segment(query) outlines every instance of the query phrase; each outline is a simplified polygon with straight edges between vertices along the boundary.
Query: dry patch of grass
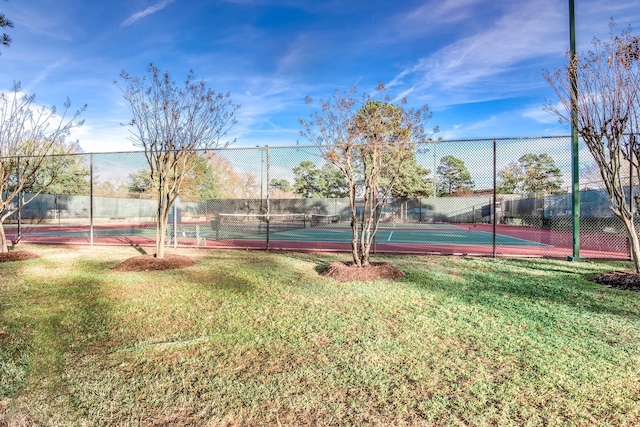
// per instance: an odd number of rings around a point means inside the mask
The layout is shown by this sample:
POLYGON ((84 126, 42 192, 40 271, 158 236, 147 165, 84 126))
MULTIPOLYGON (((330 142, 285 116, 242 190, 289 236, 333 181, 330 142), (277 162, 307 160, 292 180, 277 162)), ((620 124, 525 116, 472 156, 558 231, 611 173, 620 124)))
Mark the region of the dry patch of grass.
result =
POLYGON ((184 255, 168 254, 163 258, 157 258, 153 255, 149 254, 145 254, 129 258, 118 265, 114 270, 121 271, 126 271, 133 272, 138 271, 142 272, 147 271, 155 271, 177 269, 195 265, 195 261, 190 257, 184 255))

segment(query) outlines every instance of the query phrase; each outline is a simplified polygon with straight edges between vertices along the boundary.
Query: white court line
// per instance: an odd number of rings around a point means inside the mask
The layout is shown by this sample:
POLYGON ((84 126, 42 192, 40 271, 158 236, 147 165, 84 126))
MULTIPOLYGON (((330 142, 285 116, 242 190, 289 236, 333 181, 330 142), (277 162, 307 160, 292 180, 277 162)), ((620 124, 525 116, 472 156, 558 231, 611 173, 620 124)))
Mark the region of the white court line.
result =
MULTIPOLYGON (((393 229, 390 233, 390 234, 387 241, 390 241, 393 234, 393 229)), ((394 230, 396 226, 396 225, 395 223, 393 226, 394 230)))

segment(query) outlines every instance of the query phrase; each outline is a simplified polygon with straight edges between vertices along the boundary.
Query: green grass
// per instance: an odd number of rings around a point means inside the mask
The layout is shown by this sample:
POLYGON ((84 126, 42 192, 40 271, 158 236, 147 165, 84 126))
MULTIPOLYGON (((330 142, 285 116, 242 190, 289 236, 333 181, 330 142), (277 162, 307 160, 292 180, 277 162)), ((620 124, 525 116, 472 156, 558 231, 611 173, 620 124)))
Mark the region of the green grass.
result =
POLYGON ((0 265, 0 425, 132 425, 631 425, 640 424, 640 294, 608 289, 587 281, 598 272, 630 267, 624 263, 572 263, 548 260, 517 260, 406 256, 375 258, 393 262, 408 275, 401 280, 339 283, 316 274, 325 264, 348 256, 230 251, 181 251, 199 260, 196 266, 167 272, 123 273, 111 269, 122 260, 139 254, 134 248, 27 246, 41 255, 40 259, 0 265))

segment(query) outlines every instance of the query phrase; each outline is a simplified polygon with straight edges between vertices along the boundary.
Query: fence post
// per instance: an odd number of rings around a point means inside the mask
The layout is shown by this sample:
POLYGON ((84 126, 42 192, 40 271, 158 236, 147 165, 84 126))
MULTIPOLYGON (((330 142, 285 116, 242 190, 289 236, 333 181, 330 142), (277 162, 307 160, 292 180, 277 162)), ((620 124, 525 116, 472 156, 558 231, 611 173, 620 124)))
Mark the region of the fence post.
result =
POLYGON ((266 250, 268 251, 270 248, 270 184, 270 150, 268 145, 266 145, 266 203, 267 221, 266 244, 266 250))
MULTIPOLYGON (((633 152, 633 147, 635 144, 635 136, 632 132, 629 137, 629 208, 632 220, 634 216, 634 199, 633 195, 634 191, 633 180, 633 158, 632 160, 633 152)), ((633 262, 632 242, 629 241, 629 257, 633 262)))
POLYGON ((177 197, 173 204, 173 239, 174 239, 173 243, 174 249, 177 249, 177 240, 178 236, 177 221, 177 214, 178 210, 177 206, 178 200, 177 197))
MULTIPOLYGON (((22 227, 21 214, 23 198, 23 193, 21 190, 18 194, 18 200, 17 223, 17 236, 16 241, 19 242, 22 237, 22 227)), ((20 185, 21 177, 21 158, 19 155, 17 158, 17 177, 18 185, 20 185)))
POLYGON ((94 197, 93 190, 94 168, 94 156, 92 152, 90 155, 90 202, 89 206, 90 218, 90 246, 94 246, 94 197))
MULTIPOLYGON (((374 224, 379 222, 380 218, 381 213, 382 214, 378 208, 378 199, 376 196, 374 205, 376 209, 374 213, 374 224)), ((373 235, 373 254, 377 254, 377 233, 373 235)))
POLYGON ((263 182, 264 176, 264 151, 261 147, 257 146, 260 151, 260 205, 260 213, 264 213, 263 198, 263 190, 264 186, 263 182))
POLYGON ((437 165, 437 151, 436 153, 437 147, 437 141, 433 141, 433 155, 434 159, 433 180, 433 195, 434 199, 436 198, 437 194, 436 190, 437 184, 437 177, 436 173, 437 165))
POLYGON ((493 208, 493 216, 492 220, 493 224, 492 249, 492 255, 495 259, 497 255, 497 143, 494 137, 493 144, 493 208))

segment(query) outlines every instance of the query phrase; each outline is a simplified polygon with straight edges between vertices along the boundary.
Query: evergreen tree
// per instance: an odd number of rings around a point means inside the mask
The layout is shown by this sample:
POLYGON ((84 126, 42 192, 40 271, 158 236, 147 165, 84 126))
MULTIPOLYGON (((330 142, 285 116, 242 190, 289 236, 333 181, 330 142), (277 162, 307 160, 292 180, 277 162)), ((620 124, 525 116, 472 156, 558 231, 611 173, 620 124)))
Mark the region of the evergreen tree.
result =
POLYGON ((329 163, 324 164, 322 168, 318 168, 312 161, 302 161, 300 165, 294 168, 294 182, 293 189, 295 193, 300 195, 305 198, 339 198, 346 197, 349 191, 348 187, 348 183, 343 174, 338 168, 329 163))
POLYGON ((463 161, 451 155, 447 155, 442 158, 437 169, 438 182, 437 183, 437 195, 443 197, 443 196, 462 195, 472 194, 473 189, 475 185, 465 164, 463 161))
POLYGON ((321 169, 324 187, 322 191, 324 198, 343 198, 348 196, 349 190, 348 182, 345 178, 343 173, 336 167, 333 164, 327 163, 321 169))
MULTIPOLYGON (((9 19, 8 20, 4 14, 0 14, 0 28, 11 28, 13 27, 13 23, 9 19)), ((3 33, 0 37, 0 45, 8 47, 11 44, 12 40, 10 36, 5 33, 3 33)))
POLYGON ((286 193, 291 191, 294 189, 289 181, 285 179, 281 179, 273 178, 270 183, 270 187, 273 189, 276 189, 286 193))
POLYGON ((497 189, 498 193, 513 194, 520 194, 528 198, 533 198, 553 194, 557 194, 562 192, 562 174, 559 168, 555 164, 554 160, 547 153, 538 155, 536 154, 524 154, 518 161, 510 164, 499 173, 501 181, 497 189))
POLYGON ((428 197, 433 195, 433 179, 429 177, 432 171, 423 167, 416 160, 415 156, 411 156, 406 162, 401 169, 391 193, 392 197, 403 198, 415 198, 428 197))
POLYGON ((294 181, 293 188, 295 193, 300 195, 304 198, 315 198, 324 197, 324 189, 326 184, 321 170, 312 161, 303 161, 293 169, 294 175, 294 181))

